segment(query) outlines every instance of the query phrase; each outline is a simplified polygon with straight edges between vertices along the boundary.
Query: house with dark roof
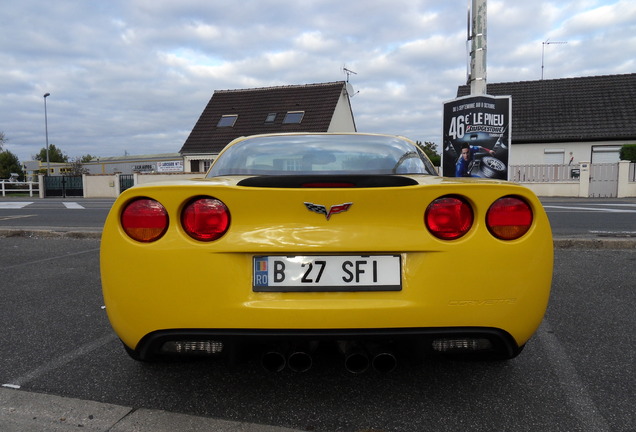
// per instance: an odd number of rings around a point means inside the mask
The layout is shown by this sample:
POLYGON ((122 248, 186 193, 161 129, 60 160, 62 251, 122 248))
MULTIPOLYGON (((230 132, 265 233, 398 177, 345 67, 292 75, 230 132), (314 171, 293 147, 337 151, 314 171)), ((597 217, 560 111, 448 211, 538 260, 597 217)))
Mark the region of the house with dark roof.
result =
MULTIPOLYGON (((511 96, 512 110, 510 165, 535 164, 563 164, 584 162, 601 163, 617 162, 620 148, 624 144, 636 143, 636 74, 626 74, 518 82, 487 84, 487 94, 495 96, 511 96)), ((470 87, 466 85, 458 88, 457 97, 470 95, 470 87)))
POLYGON ((197 172, 205 171, 223 148, 235 138, 256 134, 288 132, 355 132, 356 128, 348 94, 346 81, 337 82, 234 90, 216 90, 195 125, 179 152, 184 157, 184 167, 186 171, 197 172))

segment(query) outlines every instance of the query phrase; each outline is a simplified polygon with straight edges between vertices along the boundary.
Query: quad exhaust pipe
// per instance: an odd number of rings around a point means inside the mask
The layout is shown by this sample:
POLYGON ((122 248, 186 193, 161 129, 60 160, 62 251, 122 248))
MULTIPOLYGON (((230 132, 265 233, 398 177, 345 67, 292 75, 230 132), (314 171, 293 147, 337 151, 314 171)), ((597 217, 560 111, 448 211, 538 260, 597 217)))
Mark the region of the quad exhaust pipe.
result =
MULTIPOLYGON (((353 374, 362 374, 370 368, 381 373, 389 373, 397 367, 397 359, 392 351, 381 346, 375 345, 363 345, 355 342, 345 341, 337 341, 338 349, 343 354, 345 370, 353 374)), ((281 372, 287 367, 294 372, 300 373, 309 371, 313 365, 312 353, 316 346, 311 346, 307 349, 294 347, 290 348, 282 346, 264 350, 261 357, 261 365, 266 371, 274 373, 281 372)))

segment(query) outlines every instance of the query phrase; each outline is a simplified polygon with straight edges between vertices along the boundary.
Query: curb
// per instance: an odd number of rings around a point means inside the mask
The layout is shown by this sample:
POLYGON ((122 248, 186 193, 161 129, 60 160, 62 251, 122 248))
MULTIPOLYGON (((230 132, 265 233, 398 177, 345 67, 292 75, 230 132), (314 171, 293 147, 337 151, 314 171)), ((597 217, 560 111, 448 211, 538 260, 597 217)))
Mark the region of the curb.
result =
POLYGON ((636 249, 636 238, 623 237, 619 238, 555 238, 553 241, 555 249, 590 249, 623 250, 636 249))
POLYGON ((79 230, 61 231, 42 229, 0 229, 0 237, 18 237, 41 238, 65 238, 88 239, 101 239, 102 231, 83 231, 79 230))
MULTIPOLYGON (((553 238, 554 249, 616 249, 623 250, 636 249, 636 237, 624 236, 622 237, 559 237, 553 238)), ((102 231, 92 231, 79 229, 52 229, 0 228, 0 237, 18 237, 41 238, 63 238, 86 239, 101 239, 102 231)))

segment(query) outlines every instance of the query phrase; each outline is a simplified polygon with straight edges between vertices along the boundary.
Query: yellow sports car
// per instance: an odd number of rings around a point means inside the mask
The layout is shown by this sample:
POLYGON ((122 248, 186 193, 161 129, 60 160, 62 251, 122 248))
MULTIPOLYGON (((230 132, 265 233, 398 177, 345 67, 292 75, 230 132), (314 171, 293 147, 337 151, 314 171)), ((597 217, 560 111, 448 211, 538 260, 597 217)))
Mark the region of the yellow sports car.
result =
POLYGON ((311 365, 313 349, 342 351, 347 369, 356 373, 371 367, 384 371, 395 368, 398 352, 426 354, 476 354, 504 359, 515 357, 538 328, 547 307, 552 277, 553 248, 550 224, 538 199, 527 187, 496 180, 441 178, 417 144, 403 137, 356 133, 352 134, 273 134, 239 138, 230 143, 216 159, 205 178, 151 184, 127 189, 116 201, 105 223, 101 247, 101 273, 106 309, 112 326, 133 359, 150 360, 164 356, 201 355, 234 357, 247 348, 261 350, 263 365, 270 370, 307 370, 311 365))

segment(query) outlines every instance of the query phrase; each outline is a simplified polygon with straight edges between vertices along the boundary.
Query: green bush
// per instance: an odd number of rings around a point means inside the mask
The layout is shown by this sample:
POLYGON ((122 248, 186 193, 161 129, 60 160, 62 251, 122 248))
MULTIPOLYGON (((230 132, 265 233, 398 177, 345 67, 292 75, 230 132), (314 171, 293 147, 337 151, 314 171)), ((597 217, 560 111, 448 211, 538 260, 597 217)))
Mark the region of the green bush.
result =
POLYGON ((627 160, 632 162, 636 162, 636 144, 626 144, 621 147, 620 154, 620 159, 623 160, 627 160))

